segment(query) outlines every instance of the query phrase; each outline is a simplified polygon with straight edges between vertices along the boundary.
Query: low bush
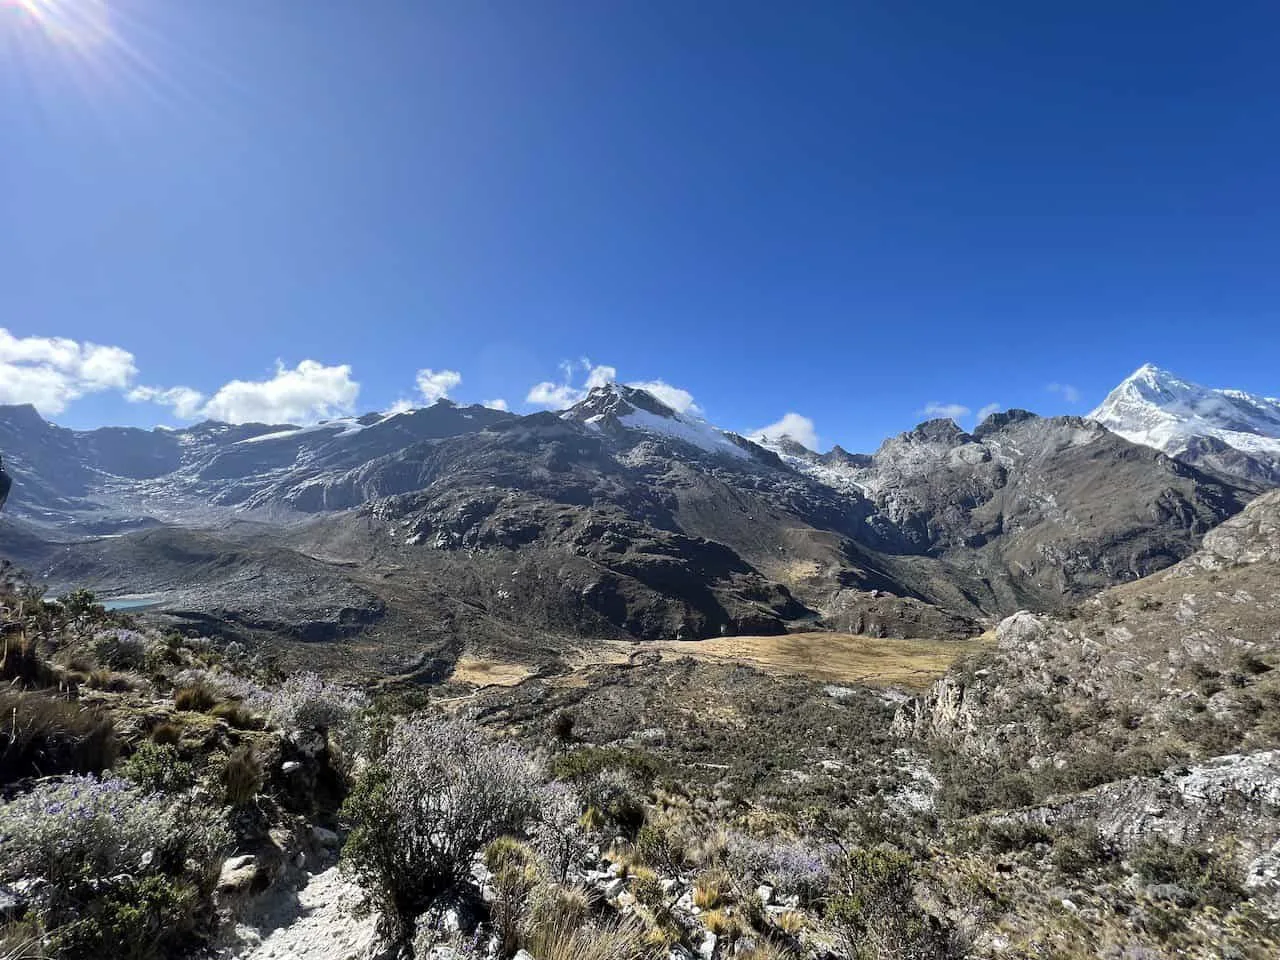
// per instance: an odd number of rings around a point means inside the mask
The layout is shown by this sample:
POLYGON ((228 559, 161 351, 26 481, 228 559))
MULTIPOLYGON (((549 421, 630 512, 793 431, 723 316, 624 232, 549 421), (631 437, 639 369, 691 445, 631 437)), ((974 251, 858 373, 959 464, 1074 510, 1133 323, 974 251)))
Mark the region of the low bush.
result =
POLYGON ((109 718, 52 695, 33 692, 0 692, 0 786, 28 777, 75 773, 98 773, 110 767, 119 752, 113 724, 109 718))
POLYGON ((192 764, 182 760, 175 746, 147 740, 130 756, 116 767, 116 771, 120 776, 151 791, 174 793, 186 791, 194 785, 196 779, 192 764))
POLYGON ((653 909, 663 906, 665 898, 659 876, 653 870, 645 868, 637 871, 634 875, 630 890, 636 901, 643 906, 653 909))
POLYGON ((74 777, 44 782, 0 807, 0 881, 35 881, 32 909, 58 949, 56 955, 71 960, 122 956, 141 959, 164 956, 171 943, 194 935, 211 915, 211 895, 230 836, 215 811, 155 794, 125 780, 74 777))
POLYGON ((99 664, 117 670, 143 670, 146 665, 149 646, 145 635, 137 631, 122 628, 100 631, 94 635, 91 645, 92 652, 99 664))
POLYGON ((402 943, 411 939, 413 921, 435 896, 467 877, 474 854, 501 835, 520 832, 537 811, 539 784, 533 764, 513 745, 488 743, 472 723, 419 716, 396 724, 389 735, 385 751, 360 773, 342 809, 342 819, 351 827, 343 858, 383 917, 384 931, 402 943))
POLYGON ((61 605, 69 617, 76 618, 86 616, 102 616, 106 610, 98 603, 94 594, 87 590, 79 589, 70 592, 61 598, 61 605))
POLYGON ((618 768, 608 768, 589 775, 583 779, 569 781, 576 784, 592 814, 597 830, 608 825, 629 840, 633 840, 638 834, 646 819, 645 798, 642 787, 626 770, 618 768))
POLYGON ((571 712, 561 710, 552 717, 552 732, 559 741, 568 742, 572 740, 575 723, 575 717, 571 712))
POLYGON ((853 849, 842 857, 833 876, 835 891, 829 902, 826 915, 847 955, 863 960, 897 960, 906 956, 918 960, 943 960, 948 954, 948 938, 936 920, 924 913, 914 899, 914 864, 910 856, 897 850, 878 848, 873 850, 853 849))
POLYGON ((1053 839, 1052 833, 1044 825, 1013 819, 997 819, 986 823, 985 844, 998 853, 1007 853, 1034 848, 1038 845, 1051 843, 1053 839))
POLYGON ((1111 851, 1098 835, 1096 828, 1085 827, 1076 831, 1060 834, 1053 839, 1053 850, 1051 859, 1055 867, 1066 876, 1078 876, 1089 870, 1107 863, 1112 857, 1111 851))
POLYGON ((768 882, 779 893, 785 896, 797 895, 804 903, 816 903, 825 896, 830 880, 830 870, 820 849, 799 841, 783 842, 760 840, 738 834, 730 836, 725 853, 727 867, 735 877, 748 878, 752 885, 768 882))
POLYGON ((566 882, 570 868, 583 862, 590 847, 589 839, 581 822, 582 803, 576 791, 566 784, 554 782, 541 788, 537 806, 537 814, 531 825, 531 834, 535 847, 545 859, 555 878, 562 884, 566 882))
POLYGON ((1179 886, 1188 892, 1200 906, 1212 906, 1220 910, 1229 910, 1245 896, 1238 868, 1211 851, 1171 843, 1159 836, 1140 845, 1130 854, 1129 863, 1144 884, 1170 884, 1179 886))
POLYGON ((192 944, 201 925, 199 892, 193 887, 164 876, 148 876, 137 880, 123 875, 100 886, 96 897, 86 904, 82 913, 54 931, 50 938, 51 953, 60 960, 100 960, 105 957, 121 960, 161 960, 186 953, 186 947, 192 944))
POLYGON ((683 828, 688 825, 667 814, 650 815, 635 837, 635 849, 643 860, 671 874, 681 872, 688 858, 689 840, 683 828))
POLYGON ((368 708, 368 700, 362 693, 323 681, 317 674, 307 672, 289 677, 268 695, 266 702, 267 715, 273 724, 286 732, 301 731, 314 731, 333 734, 340 742, 346 735, 353 723, 368 708))

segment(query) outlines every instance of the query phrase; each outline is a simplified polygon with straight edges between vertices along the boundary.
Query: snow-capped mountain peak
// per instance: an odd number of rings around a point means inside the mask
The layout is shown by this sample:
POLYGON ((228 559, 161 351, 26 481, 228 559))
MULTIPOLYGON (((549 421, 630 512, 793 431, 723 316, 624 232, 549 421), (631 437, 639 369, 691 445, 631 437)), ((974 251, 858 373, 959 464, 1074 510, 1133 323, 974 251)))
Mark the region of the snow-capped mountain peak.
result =
POLYGON ((750 458, 751 454, 735 435, 716 427, 700 417, 676 411, 646 390, 616 383, 609 383, 592 389, 586 398, 568 409, 560 416, 579 422, 591 429, 618 428, 663 436, 687 443, 708 453, 743 459, 750 458))
POLYGON ((1200 386, 1149 363, 1139 368, 1112 391, 1090 417, 1131 442, 1153 447, 1173 456, 1195 459, 1201 448, 1223 445, 1250 457, 1263 460, 1269 470, 1280 470, 1280 400, 1230 389, 1216 389, 1200 386))

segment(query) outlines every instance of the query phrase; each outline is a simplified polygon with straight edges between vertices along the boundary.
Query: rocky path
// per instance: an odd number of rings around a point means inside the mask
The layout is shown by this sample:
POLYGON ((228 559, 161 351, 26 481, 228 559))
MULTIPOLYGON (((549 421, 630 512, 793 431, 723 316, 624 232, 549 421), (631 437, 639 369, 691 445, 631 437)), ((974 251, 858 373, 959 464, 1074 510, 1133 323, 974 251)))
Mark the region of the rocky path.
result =
POLYGON ((265 907, 252 925, 240 925, 236 932, 240 945, 223 954, 224 960, 372 960, 379 954, 379 941, 375 929, 376 918, 372 916, 356 918, 353 911, 360 898, 359 888, 340 875, 338 868, 334 866, 313 875, 302 889, 283 893, 265 907))

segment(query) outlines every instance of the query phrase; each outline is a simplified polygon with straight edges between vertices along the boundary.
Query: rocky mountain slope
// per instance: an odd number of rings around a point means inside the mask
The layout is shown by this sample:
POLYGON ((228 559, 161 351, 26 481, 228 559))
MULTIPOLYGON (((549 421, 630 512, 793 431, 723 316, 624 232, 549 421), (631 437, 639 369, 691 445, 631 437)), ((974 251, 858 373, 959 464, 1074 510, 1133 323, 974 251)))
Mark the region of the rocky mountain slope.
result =
POLYGON ((934 862, 943 882, 972 883, 977 875, 997 903, 998 931, 979 936, 977 955, 1158 956, 1274 956, 1280 911, 1280 669, 1280 491, 1272 491, 1207 535, 1200 551, 1164 571, 1102 592, 1062 618, 1020 612, 999 624, 996 649, 954 669, 925 696, 900 707, 892 729, 929 758, 941 815, 966 818, 968 834, 985 834, 999 861, 993 872, 955 841, 934 862))
POLYGON ((1273 667, 1280 654, 1280 490, 1257 497, 1244 511, 1205 536, 1202 549, 1178 564, 1142 580, 1104 591, 1061 619, 1020 612, 999 625, 997 650, 982 662, 939 682, 929 696, 903 709, 898 718, 898 732, 948 744, 948 749, 975 758, 998 758, 1008 770, 1068 771, 1086 780, 1100 775, 1095 764, 1134 773, 1159 770, 1178 758, 1205 757, 1273 744, 1277 736, 1275 705, 1280 702, 1280 679, 1273 667))
POLYGON ((1280 400, 1228 389, 1209 389, 1182 379, 1151 364, 1144 365, 1112 391, 1090 417, 1122 437, 1251 484, 1273 485, 1280 482, 1280 400))
POLYGON ((378 624, 443 636, 464 608, 480 613, 495 636, 525 631, 534 646, 563 636, 648 638, 777 632, 799 623, 888 636, 963 636, 1020 607, 1054 610, 1104 586, 1141 577, 1190 555, 1205 532, 1241 509, 1253 490, 1126 440, 1093 422, 1012 412, 991 417, 970 435, 950 421, 931 421, 885 443, 874 455, 815 454, 788 442, 760 444, 673 410, 645 391, 610 383, 563 413, 526 416, 444 402, 413 412, 340 420, 309 427, 204 423, 185 430, 66 430, 43 421, 30 407, 0 408, 0 447, 16 480, 0 548, 37 571, 56 589, 85 583, 105 594, 140 594, 189 620, 213 620, 269 630, 292 620, 302 635, 329 638, 378 624))

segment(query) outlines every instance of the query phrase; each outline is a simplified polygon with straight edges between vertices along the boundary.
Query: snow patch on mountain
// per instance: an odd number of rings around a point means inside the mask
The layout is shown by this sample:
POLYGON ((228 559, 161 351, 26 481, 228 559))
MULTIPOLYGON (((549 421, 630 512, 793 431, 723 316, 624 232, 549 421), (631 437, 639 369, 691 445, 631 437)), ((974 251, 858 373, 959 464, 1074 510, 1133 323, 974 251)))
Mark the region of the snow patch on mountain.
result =
POLYGON ((749 459, 749 453, 735 443, 722 431, 703 420, 671 411, 668 417, 637 407, 617 418, 625 428, 668 436, 683 441, 710 453, 730 456, 736 459, 749 459))
POLYGON ((775 454, 788 466, 800 473, 824 485, 844 493, 867 493, 867 487, 863 481, 866 471, 845 463, 824 461, 820 456, 787 436, 771 437, 756 435, 751 438, 752 442, 775 454))
POLYGON ((1177 456, 1185 452, 1195 439, 1211 438, 1250 455, 1280 457, 1280 400, 1228 389, 1211 389, 1184 380, 1169 372, 1149 364, 1140 368, 1111 392, 1090 417, 1126 439, 1177 456))

